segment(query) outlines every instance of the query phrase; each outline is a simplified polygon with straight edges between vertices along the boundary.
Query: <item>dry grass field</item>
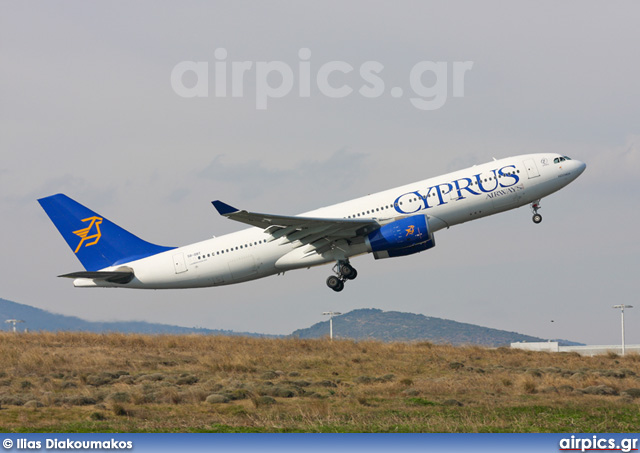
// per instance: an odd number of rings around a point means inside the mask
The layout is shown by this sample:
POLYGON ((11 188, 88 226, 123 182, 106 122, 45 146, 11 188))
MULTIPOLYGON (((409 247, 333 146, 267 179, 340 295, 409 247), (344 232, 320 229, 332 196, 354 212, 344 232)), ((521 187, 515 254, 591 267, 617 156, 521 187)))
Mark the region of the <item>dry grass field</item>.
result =
POLYGON ((556 354, 475 347, 457 347, 418 343, 394 343, 203 336, 160 336, 71 333, 0 334, 0 431, 12 432, 636 432, 640 423, 640 355, 581 357, 576 354, 556 354))

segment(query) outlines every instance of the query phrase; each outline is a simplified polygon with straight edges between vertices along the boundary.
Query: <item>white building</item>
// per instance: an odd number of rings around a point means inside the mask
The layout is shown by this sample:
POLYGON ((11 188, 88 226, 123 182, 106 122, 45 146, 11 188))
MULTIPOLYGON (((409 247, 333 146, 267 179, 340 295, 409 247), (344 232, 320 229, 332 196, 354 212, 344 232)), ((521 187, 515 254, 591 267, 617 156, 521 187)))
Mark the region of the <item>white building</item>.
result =
MULTIPOLYGON (((558 342, 521 342, 511 343, 511 348, 512 348, 536 351, 557 352, 576 352, 581 355, 590 356, 606 354, 610 352, 622 355, 622 345, 598 345, 576 346, 560 346, 558 342)), ((640 345, 625 345, 625 350, 627 354, 640 354, 640 345)))

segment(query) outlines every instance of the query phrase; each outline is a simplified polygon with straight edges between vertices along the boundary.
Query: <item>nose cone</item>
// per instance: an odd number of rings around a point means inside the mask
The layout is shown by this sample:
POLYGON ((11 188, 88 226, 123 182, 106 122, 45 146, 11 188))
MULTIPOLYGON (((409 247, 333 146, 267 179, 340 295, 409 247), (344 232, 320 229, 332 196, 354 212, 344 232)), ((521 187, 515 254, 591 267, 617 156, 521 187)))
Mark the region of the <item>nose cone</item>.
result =
POLYGON ((576 160, 571 161, 573 162, 576 168, 575 167, 574 173, 575 171, 575 176, 576 178, 582 174, 586 168, 586 163, 576 160))

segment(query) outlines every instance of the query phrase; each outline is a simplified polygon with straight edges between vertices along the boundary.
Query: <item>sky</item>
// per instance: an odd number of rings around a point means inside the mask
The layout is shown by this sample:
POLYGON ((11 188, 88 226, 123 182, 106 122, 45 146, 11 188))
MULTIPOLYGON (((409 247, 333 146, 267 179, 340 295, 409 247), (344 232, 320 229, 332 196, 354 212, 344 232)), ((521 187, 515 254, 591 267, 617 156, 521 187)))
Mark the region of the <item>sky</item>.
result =
POLYGON ((625 312, 627 344, 640 344, 638 176, 640 172, 640 39, 638 2, 489 2, 235 1, 0 2, 0 245, 0 298, 90 320, 133 320, 284 335, 323 320, 322 312, 372 308, 417 313, 547 338, 563 338, 590 344, 617 344, 620 340, 620 313, 611 305, 623 303, 637 306, 625 312), (535 152, 557 152, 587 162, 587 171, 573 183, 542 201, 543 223, 534 226, 528 206, 437 232, 435 249, 400 259, 374 260, 370 254, 352 260, 360 275, 339 294, 325 286, 331 265, 219 288, 152 291, 74 288, 71 281, 55 276, 83 269, 35 200, 61 191, 148 241, 169 246, 183 245, 242 229, 242 225, 219 216, 209 202, 218 199, 247 210, 292 215, 499 158, 535 152), (249 70, 231 73, 245 62, 251 62, 249 70))

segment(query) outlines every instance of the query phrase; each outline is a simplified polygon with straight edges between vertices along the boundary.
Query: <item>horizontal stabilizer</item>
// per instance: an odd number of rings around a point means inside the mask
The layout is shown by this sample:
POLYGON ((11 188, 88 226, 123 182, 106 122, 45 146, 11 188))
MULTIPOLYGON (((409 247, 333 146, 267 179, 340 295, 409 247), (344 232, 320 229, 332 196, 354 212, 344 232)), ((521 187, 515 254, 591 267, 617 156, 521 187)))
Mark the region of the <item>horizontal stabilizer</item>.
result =
POLYGON ((81 271, 58 276, 65 278, 81 278, 97 280, 102 280, 113 283, 124 284, 129 283, 134 277, 133 271, 100 271, 90 272, 81 271))

